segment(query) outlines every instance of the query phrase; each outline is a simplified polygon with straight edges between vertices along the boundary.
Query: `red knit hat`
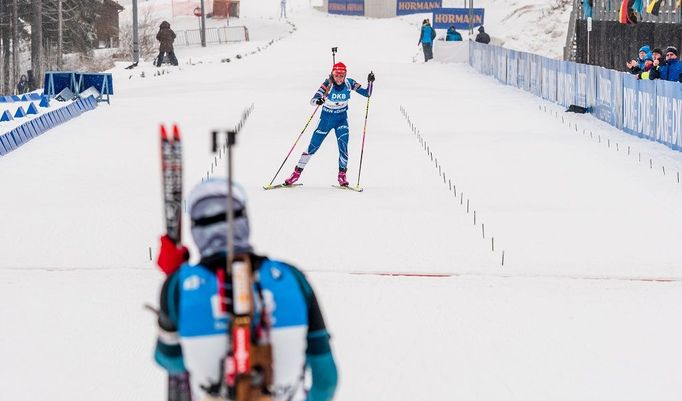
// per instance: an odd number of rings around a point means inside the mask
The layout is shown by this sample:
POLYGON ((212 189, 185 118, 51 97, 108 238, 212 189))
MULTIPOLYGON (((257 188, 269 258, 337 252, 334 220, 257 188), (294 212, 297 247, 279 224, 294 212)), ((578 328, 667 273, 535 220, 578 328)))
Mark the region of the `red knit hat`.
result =
POLYGON ((345 75, 347 72, 347 70, 346 65, 341 62, 337 62, 339 63, 334 64, 332 69, 332 73, 341 73, 345 75))

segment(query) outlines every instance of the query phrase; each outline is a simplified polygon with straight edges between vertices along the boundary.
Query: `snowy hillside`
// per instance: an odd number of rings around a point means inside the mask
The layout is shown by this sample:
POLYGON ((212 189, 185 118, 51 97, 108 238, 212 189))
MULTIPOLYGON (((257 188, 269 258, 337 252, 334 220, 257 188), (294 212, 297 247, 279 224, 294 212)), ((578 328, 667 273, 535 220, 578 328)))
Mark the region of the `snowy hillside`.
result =
MULTIPOLYGON (((474 7, 485 9, 485 27, 495 44, 516 50, 539 54, 550 58, 562 59, 568 25, 573 2, 569 0, 475 0, 474 7)), ((443 7, 463 7, 463 0, 443 0, 443 7)), ((409 17, 416 23, 421 21, 417 18, 409 17)), ((462 32, 465 40, 468 36, 468 32, 462 32)))
MULTIPOLYGON (((474 6, 485 9, 485 27, 496 43, 512 49, 538 54, 559 59, 563 58, 563 46, 565 46, 567 28, 573 3, 571 0, 476 0, 474 6)), ((274 23, 279 22, 279 0, 241 1, 241 19, 230 19, 232 25, 246 25, 257 33, 263 31, 257 27, 267 22, 274 23)), ((139 4, 141 16, 149 9, 155 20, 168 20, 172 22, 175 29, 197 29, 197 18, 190 16, 172 16, 172 2, 168 0, 155 0, 139 4)), ((309 8, 310 0, 288 0, 289 16, 295 18, 297 14, 309 8)), ((464 7, 463 0, 443 0, 443 7, 464 7)), ((121 22, 131 18, 129 5, 130 1, 122 0, 121 4, 128 7, 121 15, 121 22)), ((225 19, 207 19, 207 27, 221 26, 225 24, 225 19)), ((402 17, 402 19, 416 24, 420 23, 424 15, 402 17)), ((462 32, 465 38, 469 37, 467 33, 462 32)), ((444 36, 444 32, 440 32, 440 36, 444 36)), ((199 4, 198 0, 193 2, 199 4)))
MULTIPOLYGON (((666 147, 626 135, 586 115, 568 115, 554 105, 477 73, 467 65, 413 62, 416 51, 415 17, 376 20, 329 16, 309 8, 307 0, 292 1, 291 24, 277 19, 277 0, 243 2, 243 20, 253 22, 252 42, 177 49, 180 66, 155 68, 146 60, 134 70, 115 67, 113 102, 57 127, 0 159, 0 323, 0 401, 164 401, 166 374, 152 362, 157 320, 141 305, 155 302, 163 277, 152 261, 163 229, 158 131, 159 123, 178 123, 185 143, 185 194, 206 175, 222 175, 226 161, 211 154, 209 132, 234 126, 245 107, 255 106, 235 149, 235 176, 248 192, 253 245, 257 252, 298 265, 312 281, 329 327, 341 377, 336 401, 484 400, 488 401, 677 400, 682 383, 682 325, 678 317, 682 296, 682 254, 678 251, 682 230, 682 187, 673 172, 682 172, 682 156, 666 147), (348 64, 349 76, 364 84, 370 70, 378 77, 369 106, 360 193, 336 190, 337 152, 334 138, 329 136, 303 173, 301 188, 263 191, 315 109, 308 102, 329 71, 332 45, 339 48, 338 58, 348 64)), ((490 2, 487 29, 498 37, 497 20, 511 43, 560 53, 558 18, 541 16, 549 1, 514 13, 520 6, 509 1, 490 2)), ((349 113, 350 182, 357 180, 367 99, 353 93, 349 113)), ((282 181, 305 149, 317 120, 316 115, 276 181, 282 181)), ((162 19, 164 2, 148 2, 162 19)), ((197 22, 173 19, 175 29, 197 22)))

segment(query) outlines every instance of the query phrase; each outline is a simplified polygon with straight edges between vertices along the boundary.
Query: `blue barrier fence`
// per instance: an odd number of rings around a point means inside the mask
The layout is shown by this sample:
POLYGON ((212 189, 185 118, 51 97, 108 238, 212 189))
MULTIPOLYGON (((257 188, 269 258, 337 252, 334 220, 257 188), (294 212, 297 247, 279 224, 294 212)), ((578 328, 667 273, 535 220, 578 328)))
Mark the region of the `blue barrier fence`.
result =
POLYGON ((51 128, 67 121, 97 107, 97 101, 93 96, 83 99, 79 99, 67 106, 46 113, 36 118, 26 122, 8 132, 0 135, 0 156, 3 156, 19 147, 34 138, 42 134, 51 128))
MULTIPOLYGON (((113 88, 113 78, 111 73, 85 73, 70 71, 47 71, 44 77, 44 95, 48 96, 52 98, 56 96, 67 87, 73 94, 77 95, 93 86, 98 92, 96 100, 110 103, 110 95, 114 95, 113 88)), ((346 1, 357 1, 355 0, 343 0, 346 1)))
POLYGON ((500 82, 532 93, 539 97, 566 107, 573 105, 589 108, 594 116, 627 133, 662 143, 677 151, 682 151, 682 83, 657 80, 637 80, 634 75, 601 67, 551 59, 537 55, 469 41, 469 64, 480 73, 494 77, 500 82))

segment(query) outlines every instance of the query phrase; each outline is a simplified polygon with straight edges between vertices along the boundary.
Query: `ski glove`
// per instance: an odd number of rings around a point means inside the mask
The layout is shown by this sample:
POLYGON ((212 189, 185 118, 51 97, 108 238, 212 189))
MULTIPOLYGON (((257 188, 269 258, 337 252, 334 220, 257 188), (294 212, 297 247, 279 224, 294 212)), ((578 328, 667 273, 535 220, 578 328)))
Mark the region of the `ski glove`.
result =
POLYGON ((373 72, 370 72, 367 79, 369 83, 371 83, 375 81, 375 74, 374 76, 373 72))
POLYGON ((189 259, 189 252, 186 246, 177 245, 172 241, 168 235, 165 235, 160 238, 161 244, 157 260, 157 264, 166 275, 170 275, 176 271, 183 263, 189 259))
POLYGON ((326 102, 325 101, 324 97, 320 97, 315 100, 315 104, 320 105, 321 105, 326 102))

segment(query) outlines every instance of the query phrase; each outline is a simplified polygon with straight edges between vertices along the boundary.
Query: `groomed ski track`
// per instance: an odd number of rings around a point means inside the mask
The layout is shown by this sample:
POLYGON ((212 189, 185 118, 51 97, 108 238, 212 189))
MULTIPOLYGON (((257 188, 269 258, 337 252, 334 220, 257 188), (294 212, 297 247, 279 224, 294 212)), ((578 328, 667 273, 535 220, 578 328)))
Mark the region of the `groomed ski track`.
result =
MULTIPOLYGON (((0 400, 102 401, 163 400, 165 376, 152 362, 156 319, 141 307, 155 299, 162 278, 149 258, 162 227, 158 123, 178 123, 184 139, 187 189, 207 174, 224 175, 224 159, 210 155, 210 130, 233 127, 246 107, 255 106, 235 149, 235 175, 248 192, 253 243, 257 251, 293 263, 309 272, 332 332, 341 378, 337 401, 492 400, 677 400, 682 383, 681 277, 682 189, 674 174, 682 169, 681 155, 654 143, 634 139, 586 116, 563 115, 561 109, 475 72, 466 65, 415 62, 417 28, 408 21, 326 16, 303 8, 292 18, 298 30, 271 45, 266 40, 194 53, 192 67, 180 51, 181 68, 159 77, 115 69, 116 94, 107 105, 55 129, 0 160, 2 173, 0 284, 1 357, 0 400), (370 69, 378 76, 371 101, 360 193, 334 190, 337 150, 332 133, 301 176, 302 187, 285 191, 263 191, 312 112, 308 101, 329 70, 331 46, 337 46, 351 77, 364 84, 370 69), (249 54, 237 61, 234 53, 249 54)), ((356 184, 366 98, 354 93, 350 108, 349 182, 356 184)), ((285 179, 310 139, 316 116, 275 183, 285 179)))

